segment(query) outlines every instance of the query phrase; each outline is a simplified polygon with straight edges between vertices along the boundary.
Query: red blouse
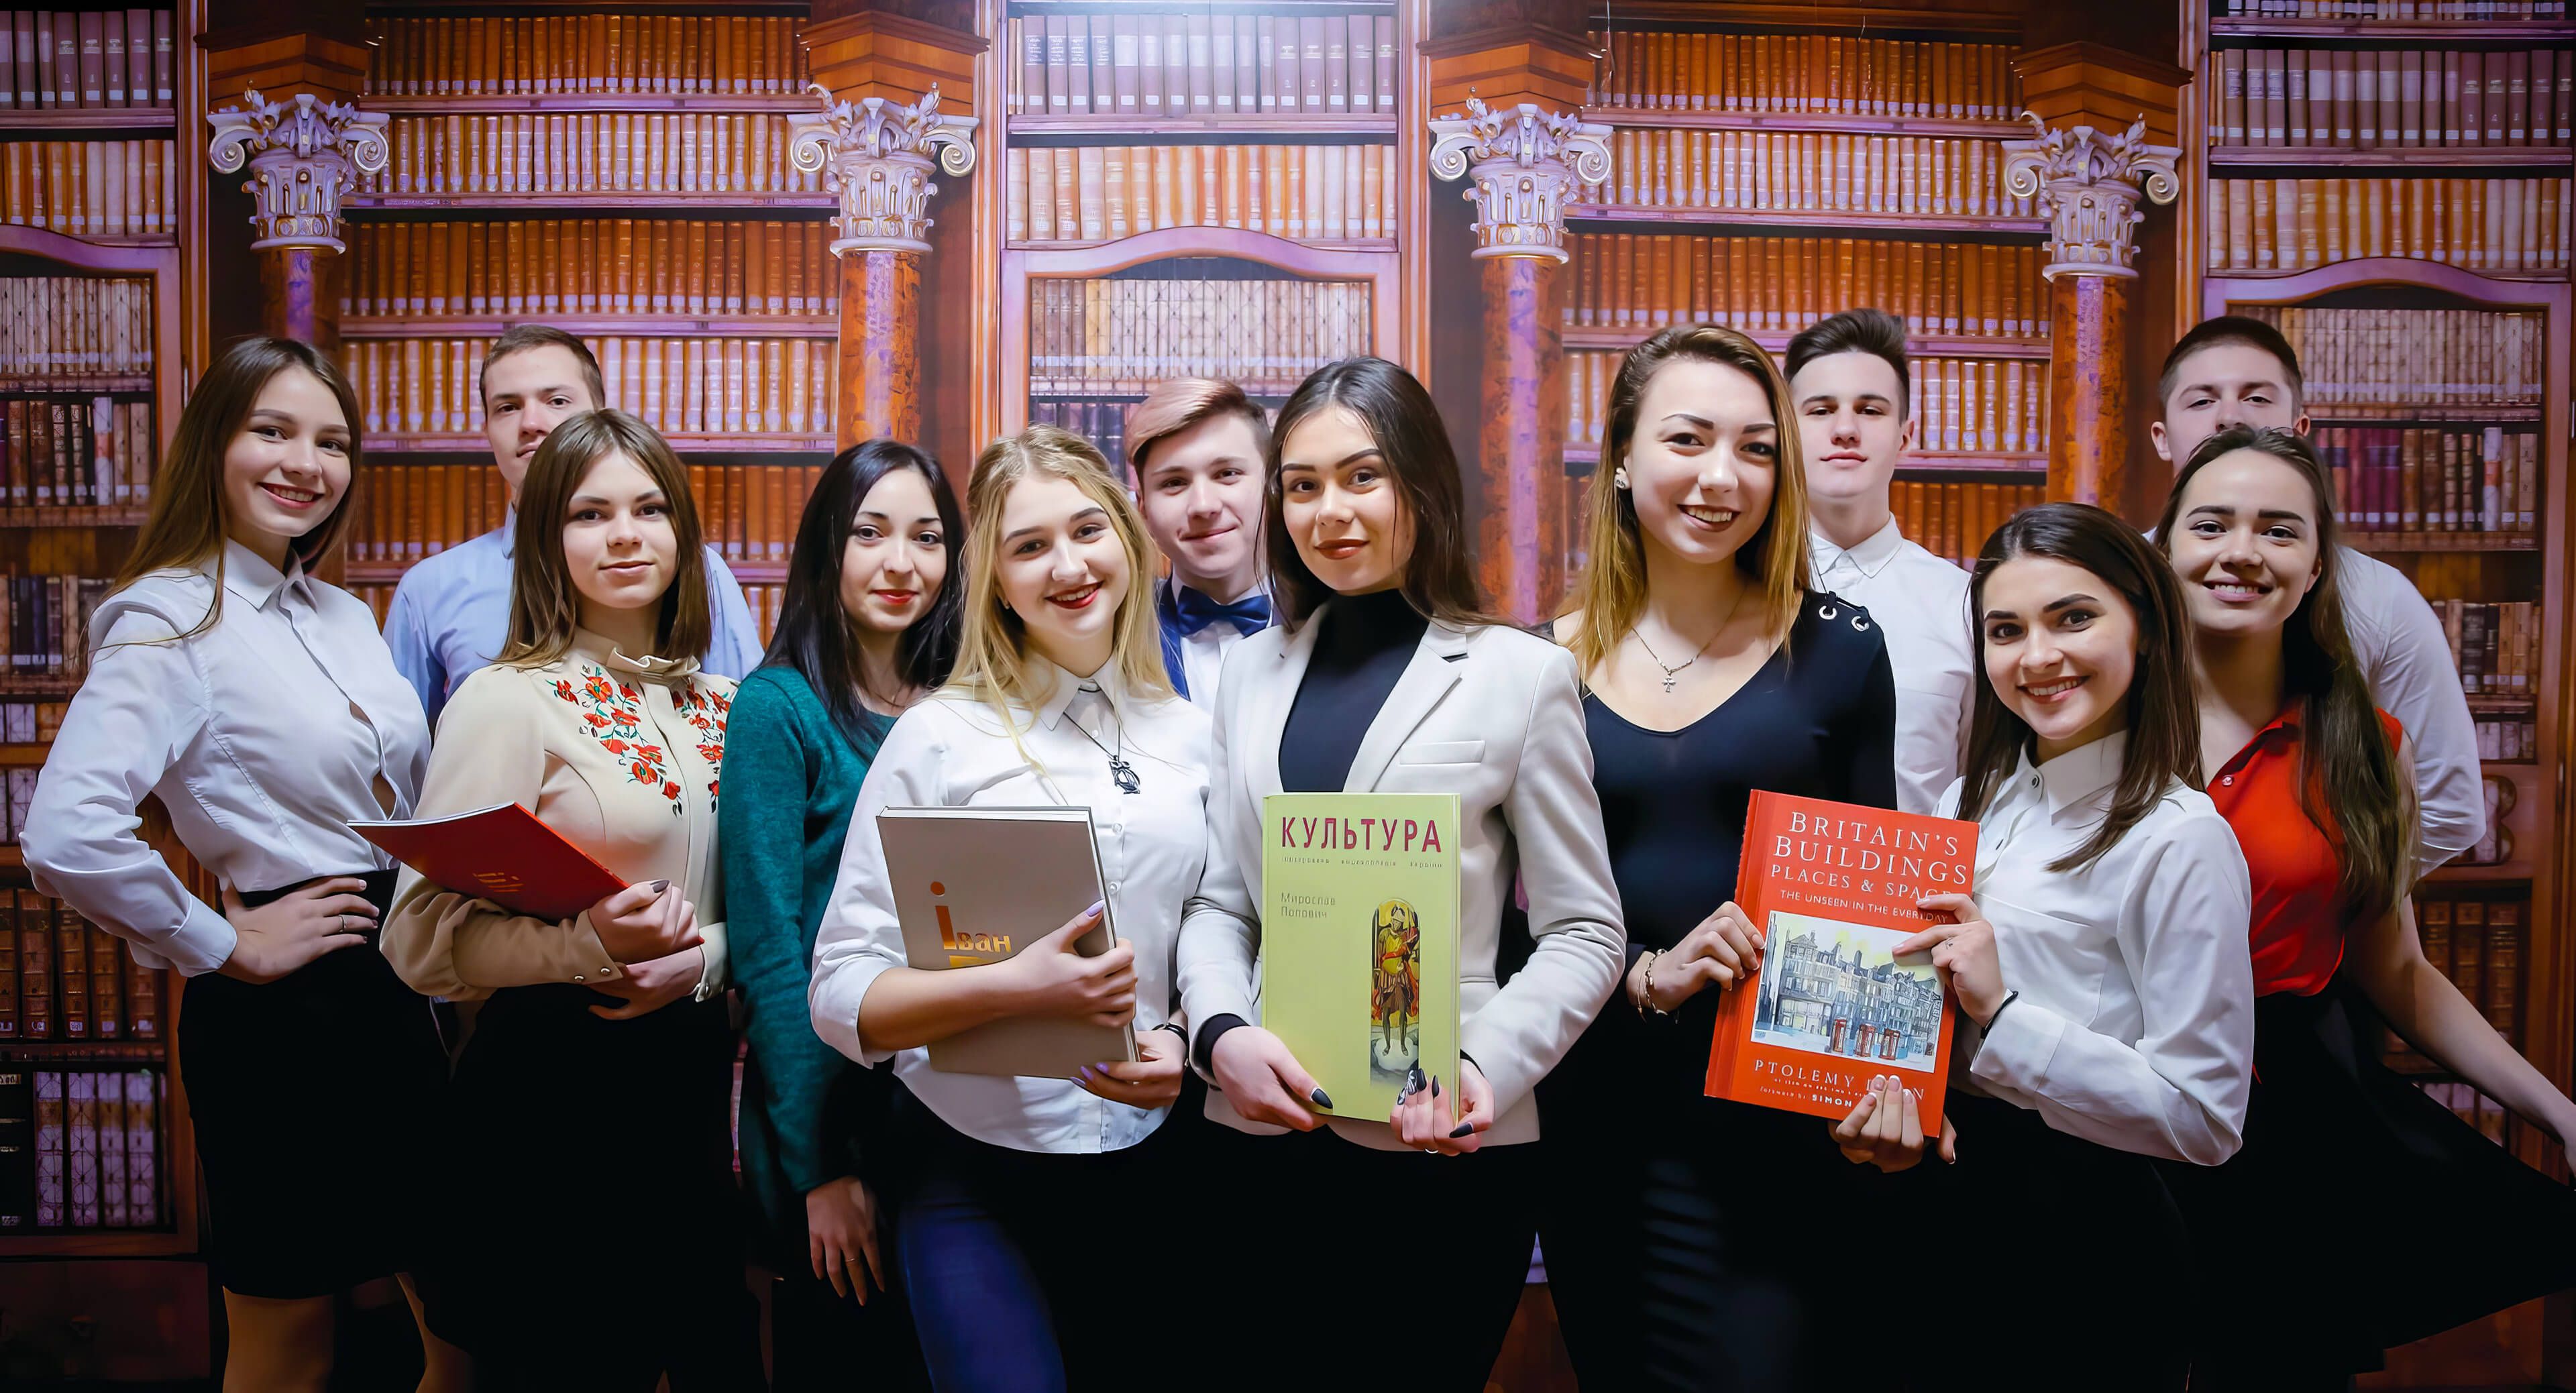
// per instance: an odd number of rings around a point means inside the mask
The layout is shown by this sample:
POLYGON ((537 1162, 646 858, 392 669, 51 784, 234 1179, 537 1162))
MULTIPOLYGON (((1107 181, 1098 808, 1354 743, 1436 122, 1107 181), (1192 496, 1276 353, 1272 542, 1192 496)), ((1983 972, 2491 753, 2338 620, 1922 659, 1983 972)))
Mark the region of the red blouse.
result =
MULTIPOLYGON (((2238 835, 2252 884, 2251 947, 2255 991, 2258 996, 2284 992, 2309 996, 2323 989, 2341 964, 2346 926, 2338 909, 2341 864, 2330 840, 2310 819, 2300 797, 2303 702, 2293 702, 2208 780, 2207 794, 2238 835)), ((2402 727, 2383 710, 2379 718, 2393 746, 2402 739, 2402 727)))

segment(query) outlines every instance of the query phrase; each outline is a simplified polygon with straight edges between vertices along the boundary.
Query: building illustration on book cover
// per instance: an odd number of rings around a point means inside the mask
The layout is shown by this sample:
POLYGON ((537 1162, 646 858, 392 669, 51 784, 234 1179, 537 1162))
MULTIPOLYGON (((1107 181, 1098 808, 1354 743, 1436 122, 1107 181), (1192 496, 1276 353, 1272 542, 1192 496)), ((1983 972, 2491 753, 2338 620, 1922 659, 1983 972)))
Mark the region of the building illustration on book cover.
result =
POLYGON ((1371 939, 1370 1062, 1373 1081, 1400 1083, 1420 1061, 1421 1027, 1418 1007, 1421 987, 1421 918, 1414 906, 1400 899, 1383 902, 1374 913, 1371 939))
POLYGON ((1916 964, 1896 963, 1889 950, 1907 936, 1897 931, 1782 911, 1772 913, 1765 935, 1774 955, 1766 960, 1751 1038, 1754 1042, 1928 1072, 1939 1057, 1942 990, 1935 970, 1919 954, 1916 964))

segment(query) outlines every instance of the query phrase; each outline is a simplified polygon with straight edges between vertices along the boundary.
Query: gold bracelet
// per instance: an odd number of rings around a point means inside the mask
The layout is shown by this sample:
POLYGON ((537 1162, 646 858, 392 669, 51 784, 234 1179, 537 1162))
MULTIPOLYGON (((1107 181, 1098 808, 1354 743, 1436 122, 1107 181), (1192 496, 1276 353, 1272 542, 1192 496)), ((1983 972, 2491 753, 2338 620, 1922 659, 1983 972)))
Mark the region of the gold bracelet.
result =
POLYGON ((1641 1020, 1649 1018, 1648 1012, 1655 1018, 1670 1019, 1671 1013, 1656 1003, 1653 994, 1653 974, 1656 961, 1662 954, 1662 950, 1643 950, 1642 956, 1644 967, 1641 990, 1637 1004, 1637 1011, 1641 1020))

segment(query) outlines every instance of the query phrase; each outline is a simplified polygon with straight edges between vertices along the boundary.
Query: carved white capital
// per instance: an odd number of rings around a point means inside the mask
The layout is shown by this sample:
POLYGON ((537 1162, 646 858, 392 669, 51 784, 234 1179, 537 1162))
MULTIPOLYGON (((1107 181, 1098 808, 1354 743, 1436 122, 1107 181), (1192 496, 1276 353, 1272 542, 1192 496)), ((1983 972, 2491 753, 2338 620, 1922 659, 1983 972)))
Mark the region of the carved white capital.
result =
POLYGON ((1606 180, 1610 175, 1609 126, 1583 122, 1578 115, 1549 112, 1527 102, 1496 111, 1471 94, 1463 117, 1431 119, 1430 169, 1441 180, 1468 176, 1471 185, 1462 195, 1478 205, 1476 257, 1541 256, 1565 262, 1565 210, 1582 184, 1606 180))
POLYGON ((932 179, 933 165, 950 176, 963 176, 974 166, 973 118, 941 114, 937 87, 911 106, 872 96, 857 102, 832 103, 830 91, 818 84, 809 87, 824 103, 821 112, 790 115, 790 158, 800 171, 826 170, 840 197, 834 255, 873 250, 928 251, 928 203, 939 187, 932 179))
POLYGON ((2180 192, 2174 165, 2180 150, 2146 143, 2143 119, 2118 136, 2106 136, 2090 127, 2050 128, 2036 113, 2025 111, 2021 117, 2035 129, 2031 140, 2004 142, 2006 188, 2014 197, 2038 196, 2040 209, 2050 220, 2049 262, 2042 271, 2051 280, 2062 274, 2135 277, 2133 229, 2144 220, 2140 198, 2169 204, 2180 192))
POLYGON ((209 157, 216 171, 229 174, 249 167, 253 175, 242 187, 258 201, 252 221, 260 233, 251 248, 310 247, 338 253, 346 249, 338 237, 341 195, 362 174, 383 170, 391 153, 383 130, 389 117, 319 100, 314 93, 295 93, 287 103, 266 100, 255 90, 247 90, 242 105, 210 113, 209 157))

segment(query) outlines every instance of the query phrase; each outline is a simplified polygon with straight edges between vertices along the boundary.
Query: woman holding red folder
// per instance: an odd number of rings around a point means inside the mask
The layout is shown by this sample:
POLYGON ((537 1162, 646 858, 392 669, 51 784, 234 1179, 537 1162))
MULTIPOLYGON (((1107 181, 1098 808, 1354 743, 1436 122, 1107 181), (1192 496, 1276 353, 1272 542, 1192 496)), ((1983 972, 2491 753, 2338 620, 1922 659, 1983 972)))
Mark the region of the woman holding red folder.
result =
POLYGON ((652 428, 619 411, 574 416, 547 436, 526 477, 517 514, 509 644, 496 663, 465 681, 445 708, 419 805, 424 818, 516 801, 630 885, 569 920, 535 920, 406 871, 383 935, 387 958, 422 993, 483 1002, 457 1068, 455 1337, 475 1354, 483 1389, 652 1389, 667 1372, 674 1393, 752 1386, 760 1376, 736 1213, 728 1117, 733 1049, 723 996, 728 981, 717 843, 717 786, 734 684, 697 670, 710 638, 702 548, 686 470, 652 428))
MULTIPOLYGON (((434 1232, 419 1211, 440 1180, 428 1163, 445 1091, 445 1059, 431 1012, 367 942, 394 888, 391 862, 348 824, 412 814, 428 757, 428 732, 418 698, 400 678, 363 602, 306 572, 341 535, 360 450, 358 402, 330 359, 292 340, 249 339, 226 352, 187 399, 131 558, 92 620, 90 674, 68 708, 20 837, 33 884, 129 942, 138 963, 189 977, 177 1042, 211 1216, 210 1267, 225 1296, 227 1390, 321 1390, 331 1376, 337 1294, 418 1267, 434 1232), (138 835, 140 802, 158 797, 182 845, 225 887, 217 905, 200 900, 138 835)), ((468 1373, 457 1350, 426 1334, 425 1389, 461 1386, 468 1373)))

